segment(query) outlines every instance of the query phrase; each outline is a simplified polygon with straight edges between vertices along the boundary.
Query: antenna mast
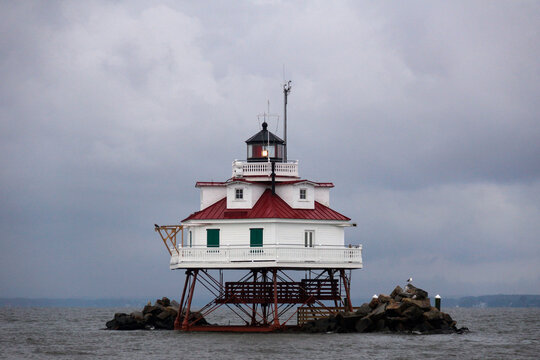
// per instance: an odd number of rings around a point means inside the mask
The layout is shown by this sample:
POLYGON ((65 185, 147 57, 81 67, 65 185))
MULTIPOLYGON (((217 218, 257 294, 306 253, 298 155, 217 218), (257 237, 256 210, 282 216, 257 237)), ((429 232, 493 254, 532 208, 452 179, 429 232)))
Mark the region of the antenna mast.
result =
POLYGON ((291 81, 287 81, 283 86, 284 98, 284 150, 283 161, 287 163, 287 98, 289 93, 291 89, 291 81))

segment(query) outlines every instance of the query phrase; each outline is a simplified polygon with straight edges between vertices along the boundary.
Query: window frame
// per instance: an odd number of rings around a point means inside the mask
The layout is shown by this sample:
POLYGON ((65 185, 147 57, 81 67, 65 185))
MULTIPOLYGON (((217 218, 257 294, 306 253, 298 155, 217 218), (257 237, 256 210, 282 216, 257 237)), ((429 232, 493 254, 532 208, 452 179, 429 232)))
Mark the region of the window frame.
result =
POLYGON ((307 201, 307 188, 300 188, 299 191, 299 200, 303 201, 307 201))
POLYGON ((244 200, 244 188, 237 187, 239 188, 235 188, 235 201, 239 201, 244 200))
POLYGON ((304 230, 304 247, 307 248, 313 248, 315 245, 315 230, 304 230))

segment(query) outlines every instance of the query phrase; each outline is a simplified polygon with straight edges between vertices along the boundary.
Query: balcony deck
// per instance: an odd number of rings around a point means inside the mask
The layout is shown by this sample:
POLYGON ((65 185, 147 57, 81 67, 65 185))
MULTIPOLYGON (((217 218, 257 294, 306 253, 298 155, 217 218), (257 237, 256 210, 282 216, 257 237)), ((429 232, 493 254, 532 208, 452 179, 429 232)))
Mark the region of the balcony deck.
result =
POLYGON ((171 249, 170 269, 243 269, 275 267, 293 269, 322 269, 335 268, 358 269, 362 268, 362 247, 318 247, 310 248, 294 246, 275 246, 259 248, 248 247, 190 248, 171 249))
MULTIPOLYGON (((249 162, 242 160, 235 160, 232 165, 232 178, 237 177, 246 176, 250 177, 257 176, 263 176, 267 177, 271 175, 272 171, 270 162, 249 162)), ((276 176, 298 178, 298 161, 290 161, 286 162, 275 162, 275 172, 276 176)))

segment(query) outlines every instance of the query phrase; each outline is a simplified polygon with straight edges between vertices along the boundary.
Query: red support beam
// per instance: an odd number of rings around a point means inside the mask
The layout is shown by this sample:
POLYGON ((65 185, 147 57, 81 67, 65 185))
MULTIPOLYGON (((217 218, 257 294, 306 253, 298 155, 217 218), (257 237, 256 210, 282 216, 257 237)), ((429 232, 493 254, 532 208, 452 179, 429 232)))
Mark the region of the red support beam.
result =
POLYGON ((186 272, 186 277, 184 287, 182 293, 181 300, 179 306, 178 313, 174 323, 174 329, 177 330, 181 330, 181 325, 180 321, 182 314, 184 304, 186 289, 188 288, 189 280, 191 275, 191 271, 189 270, 187 271, 186 272))
POLYGON ((348 280, 346 276, 345 271, 344 269, 340 269, 340 274, 343 281, 344 286, 346 293, 347 304, 345 304, 349 312, 352 312, 353 310, 352 302, 351 301, 349 285, 348 280))
POLYGON ((279 323, 278 306, 277 291, 277 269, 273 269, 273 275, 274 295, 274 328, 278 328, 280 324, 279 323))
POLYGON ((189 319, 191 304, 194 292, 196 282, 198 273, 198 270, 195 270, 194 272, 192 281, 189 293, 187 305, 186 307, 182 325, 182 330, 188 330, 189 326, 189 319))

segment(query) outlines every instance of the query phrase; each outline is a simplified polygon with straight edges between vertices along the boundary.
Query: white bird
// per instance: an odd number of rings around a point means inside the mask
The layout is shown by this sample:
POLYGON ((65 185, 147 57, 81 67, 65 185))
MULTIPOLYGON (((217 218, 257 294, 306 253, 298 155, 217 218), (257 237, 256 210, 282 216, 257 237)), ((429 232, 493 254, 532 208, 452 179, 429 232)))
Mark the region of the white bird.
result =
POLYGON ((407 281, 407 283, 411 283, 413 279, 412 278, 411 276, 407 281))

